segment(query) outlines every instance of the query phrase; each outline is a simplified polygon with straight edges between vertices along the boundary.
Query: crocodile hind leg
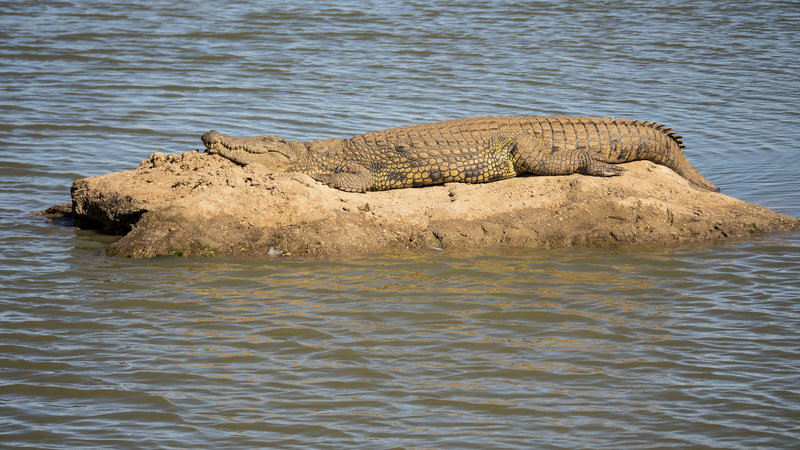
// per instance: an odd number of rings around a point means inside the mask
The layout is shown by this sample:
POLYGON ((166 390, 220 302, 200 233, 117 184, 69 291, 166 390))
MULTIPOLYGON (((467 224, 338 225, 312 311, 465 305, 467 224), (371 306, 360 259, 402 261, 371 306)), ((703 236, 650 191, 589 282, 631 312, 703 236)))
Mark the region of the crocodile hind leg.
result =
POLYGON ((586 175, 608 177, 618 175, 623 172, 624 168, 612 165, 625 162, 622 160, 606 157, 595 151, 584 149, 564 149, 554 148, 550 142, 541 139, 532 134, 525 133, 517 136, 515 146, 512 152, 515 169, 520 173, 531 173, 537 175, 567 175, 578 173, 586 175))
POLYGON ((349 192, 365 192, 373 189, 373 181, 371 172, 366 168, 360 165, 354 164, 350 164, 331 173, 308 172, 308 175, 314 179, 323 183, 333 188, 349 192))
POLYGON ((576 173, 593 176, 607 177, 616 176, 625 171, 625 169, 611 164, 617 161, 603 156, 596 152, 584 150, 557 150, 548 155, 530 172, 539 175, 568 175, 576 173))

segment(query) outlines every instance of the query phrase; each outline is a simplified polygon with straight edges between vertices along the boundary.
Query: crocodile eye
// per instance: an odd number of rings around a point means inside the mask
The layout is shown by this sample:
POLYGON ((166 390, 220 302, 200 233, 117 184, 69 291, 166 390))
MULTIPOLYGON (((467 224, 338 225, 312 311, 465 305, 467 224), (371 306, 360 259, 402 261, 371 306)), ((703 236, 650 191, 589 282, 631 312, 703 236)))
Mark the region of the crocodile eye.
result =
POLYGON ((261 139, 266 142, 275 143, 279 143, 286 144, 287 142, 284 138, 277 136, 262 136, 261 139))

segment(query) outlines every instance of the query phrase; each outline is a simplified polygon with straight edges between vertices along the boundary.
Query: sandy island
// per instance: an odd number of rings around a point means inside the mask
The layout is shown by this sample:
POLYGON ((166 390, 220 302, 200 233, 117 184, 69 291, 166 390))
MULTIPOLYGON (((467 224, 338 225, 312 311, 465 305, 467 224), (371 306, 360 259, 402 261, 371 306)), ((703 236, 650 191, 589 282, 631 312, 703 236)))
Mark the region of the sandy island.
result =
POLYGON ((449 183, 445 185, 367 193, 349 193, 330 188, 303 174, 271 172, 258 164, 243 167, 217 155, 194 152, 176 154, 155 153, 133 170, 76 180, 72 188, 72 206, 50 208, 49 213, 70 210, 79 228, 97 228, 105 233, 124 235, 107 249, 107 254, 131 257, 153 257, 158 255, 205 256, 321 255, 383 251, 400 248, 473 249, 507 247, 669 247, 730 238, 745 238, 764 232, 800 230, 800 220, 722 194, 699 190, 668 168, 644 160, 624 165, 627 170, 621 177, 605 178, 577 175, 554 177, 533 176, 513 178, 486 184, 449 183))

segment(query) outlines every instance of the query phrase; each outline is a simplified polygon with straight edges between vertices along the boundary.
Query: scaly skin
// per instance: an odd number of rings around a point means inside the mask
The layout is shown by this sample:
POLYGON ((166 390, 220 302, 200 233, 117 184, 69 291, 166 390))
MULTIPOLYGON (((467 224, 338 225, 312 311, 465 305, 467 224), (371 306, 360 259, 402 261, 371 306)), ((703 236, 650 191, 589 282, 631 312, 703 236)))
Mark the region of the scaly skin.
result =
POLYGON ((667 166, 700 188, 715 191, 715 187, 707 181, 689 164, 684 155, 681 137, 661 123, 607 118, 536 116, 484 117, 437 122, 370 132, 347 139, 316 140, 312 142, 287 141, 275 136, 248 137, 244 138, 226 136, 214 131, 204 134, 202 139, 209 152, 219 154, 239 164, 260 163, 273 170, 304 173, 334 188, 354 192, 373 191, 431 185, 451 182, 484 183, 528 173, 538 175, 566 175, 576 173, 597 176, 617 176, 625 169, 612 165, 637 160, 647 160, 667 166))

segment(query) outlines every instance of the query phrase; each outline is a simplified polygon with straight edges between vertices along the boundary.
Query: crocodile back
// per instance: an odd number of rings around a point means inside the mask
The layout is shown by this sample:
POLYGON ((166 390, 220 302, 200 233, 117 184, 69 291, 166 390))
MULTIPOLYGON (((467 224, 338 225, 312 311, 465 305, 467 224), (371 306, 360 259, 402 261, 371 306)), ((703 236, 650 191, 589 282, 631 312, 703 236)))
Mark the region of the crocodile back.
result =
POLYGON ((684 146, 682 137, 660 122, 609 118, 559 116, 488 116, 427 123, 375 131, 356 136, 346 141, 355 155, 381 155, 377 159, 385 159, 385 149, 394 148, 424 156, 433 155, 437 158, 469 158, 480 159, 486 157, 487 142, 500 134, 531 133, 553 152, 561 151, 582 150, 598 153, 608 158, 622 162, 647 160, 667 166, 697 185, 709 189, 715 188, 689 164, 683 153, 684 146))
POLYGON ((529 132, 550 143, 555 149, 586 149, 598 152, 608 157, 626 160, 641 159, 636 156, 639 149, 657 147, 675 147, 680 150, 685 147, 680 136, 661 123, 644 121, 607 118, 556 116, 489 116, 434 122, 375 131, 352 137, 353 142, 369 147, 380 147, 396 144, 406 144, 414 147, 459 148, 480 146, 497 133, 529 132))

